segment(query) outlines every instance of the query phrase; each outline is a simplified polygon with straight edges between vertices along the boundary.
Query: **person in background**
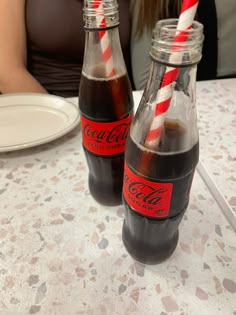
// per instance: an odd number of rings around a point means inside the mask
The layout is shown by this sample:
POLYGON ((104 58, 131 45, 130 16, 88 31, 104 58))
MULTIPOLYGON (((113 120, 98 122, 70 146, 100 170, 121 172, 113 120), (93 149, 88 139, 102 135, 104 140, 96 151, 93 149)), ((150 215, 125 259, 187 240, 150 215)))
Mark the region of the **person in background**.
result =
MULTIPOLYGON (((203 55, 198 67, 197 80, 206 80, 231 77, 236 77, 236 18, 236 0, 200 0, 199 3, 196 19, 204 25, 204 32, 203 55)), ((182 0, 133 0, 132 5, 132 24, 131 47, 131 58, 134 84, 136 89, 144 89, 148 77, 150 62, 149 52, 151 43, 152 30, 158 20, 168 18, 178 18, 182 2, 182 0)))
MULTIPOLYGON (((33 92, 50 93, 67 97, 77 96, 83 62, 84 46, 83 0, 0 0, 0 93, 23 92, 33 92)), ((120 15, 120 35, 121 45, 129 75, 131 76, 130 49, 130 36, 131 22, 127 12, 130 12, 130 4, 129 0, 118 0, 120 15)))

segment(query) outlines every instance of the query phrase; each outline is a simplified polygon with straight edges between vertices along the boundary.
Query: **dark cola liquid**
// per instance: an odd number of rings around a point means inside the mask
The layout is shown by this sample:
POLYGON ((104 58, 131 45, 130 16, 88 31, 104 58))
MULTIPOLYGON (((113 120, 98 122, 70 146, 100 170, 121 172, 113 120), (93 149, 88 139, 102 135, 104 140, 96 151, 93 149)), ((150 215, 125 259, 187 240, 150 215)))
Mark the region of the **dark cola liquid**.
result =
MULTIPOLYGON (((98 122, 111 122, 126 118, 133 111, 133 103, 132 92, 129 80, 126 74, 110 80, 104 80, 103 68, 96 67, 98 68, 94 68, 94 73, 92 77, 88 77, 82 74, 80 85, 79 98, 80 113, 88 119, 98 122)), ((84 146, 84 150, 89 170, 89 187, 91 194, 95 200, 102 204, 111 206, 121 204, 122 202, 122 189, 124 165, 124 153, 108 156, 98 155, 90 152, 84 146)))
MULTIPOLYGON (((126 161, 130 169, 138 175, 143 177, 148 180, 166 183, 170 182, 173 183, 173 188, 168 217, 161 219, 157 219, 145 216, 130 208, 124 199, 125 209, 125 219, 123 227, 123 241, 126 248, 131 255, 137 260, 144 263, 151 264, 159 263, 168 258, 176 248, 178 240, 178 228, 188 204, 190 190, 195 168, 197 164, 199 155, 199 146, 198 142, 188 151, 172 154, 158 154, 142 149, 135 144, 130 137, 127 142, 126 161)), ((177 149, 184 137, 184 129, 178 125, 174 129, 172 125, 165 125, 165 138, 163 142, 163 149, 169 147, 177 149)))

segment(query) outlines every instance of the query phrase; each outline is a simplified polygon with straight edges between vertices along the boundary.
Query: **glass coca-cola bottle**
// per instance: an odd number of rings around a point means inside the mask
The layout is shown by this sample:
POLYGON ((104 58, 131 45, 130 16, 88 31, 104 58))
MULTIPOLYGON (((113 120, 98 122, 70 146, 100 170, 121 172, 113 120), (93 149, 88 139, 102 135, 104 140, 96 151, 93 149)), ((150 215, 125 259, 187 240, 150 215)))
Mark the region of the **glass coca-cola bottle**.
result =
POLYGON ((84 0, 84 15, 86 39, 83 65, 79 91, 79 105, 81 116, 81 121, 83 142, 83 146, 86 157, 89 170, 89 187, 91 195, 100 203, 106 205, 116 205, 122 203, 122 191, 124 164, 124 152, 127 137, 133 116, 133 101, 131 85, 128 76, 121 48, 118 28, 119 22, 118 6, 116 0, 106 0, 102 1, 84 0))
POLYGON ((199 147, 195 99, 195 89, 197 64, 200 60, 203 37, 203 29, 200 23, 194 22, 192 28, 185 32, 182 39, 174 43, 174 39, 178 20, 174 19, 158 21, 153 32, 153 39, 150 54, 152 59, 149 76, 142 98, 132 124, 126 146, 123 197, 125 208, 125 217, 122 235, 124 244, 128 252, 138 261, 149 264, 156 264, 168 258, 176 248, 178 240, 178 227, 188 205, 191 185, 199 156, 199 147), (174 74, 175 80, 171 81, 171 73, 174 74))

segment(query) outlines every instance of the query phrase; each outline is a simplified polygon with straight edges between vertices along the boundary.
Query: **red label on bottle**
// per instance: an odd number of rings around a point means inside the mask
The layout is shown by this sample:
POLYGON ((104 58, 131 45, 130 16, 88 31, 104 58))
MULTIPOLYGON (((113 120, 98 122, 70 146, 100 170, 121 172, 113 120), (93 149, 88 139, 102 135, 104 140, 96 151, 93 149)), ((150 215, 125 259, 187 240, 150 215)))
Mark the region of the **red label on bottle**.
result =
POLYGON ((173 185, 172 183, 160 183, 147 180, 137 175, 130 169, 125 162, 124 170, 124 174, 123 193, 124 198, 131 208, 140 213, 146 215, 150 217, 160 218, 167 217, 169 212, 170 205, 172 193, 173 185))
POLYGON ((128 135, 133 116, 134 115, 129 115, 127 118, 113 122, 96 122, 88 119, 81 115, 81 120, 83 141, 84 147, 89 151, 96 154, 101 155, 113 155, 123 153, 125 149, 126 140, 128 135))

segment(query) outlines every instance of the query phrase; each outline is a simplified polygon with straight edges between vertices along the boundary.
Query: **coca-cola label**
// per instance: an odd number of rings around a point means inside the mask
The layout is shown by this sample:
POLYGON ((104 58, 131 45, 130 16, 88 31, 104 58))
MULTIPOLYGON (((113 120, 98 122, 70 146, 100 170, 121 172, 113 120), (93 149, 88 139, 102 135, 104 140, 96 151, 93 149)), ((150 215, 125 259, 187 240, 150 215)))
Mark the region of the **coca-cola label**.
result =
POLYGON ((150 217, 160 218, 167 217, 169 213, 170 206, 173 187, 173 183, 160 183, 148 180, 145 179, 137 175, 130 169, 125 162, 124 171, 123 196, 126 201, 132 209, 140 213, 150 217))
POLYGON ((91 152, 100 155, 113 155, 123 153, 125 149, 126 140, 128 135, 133 115, 130 114, 127 118, 113 122, 96 122, 88 119, 81 115, 81 124, 82 128, 83 144, 86 149, 91 152))

